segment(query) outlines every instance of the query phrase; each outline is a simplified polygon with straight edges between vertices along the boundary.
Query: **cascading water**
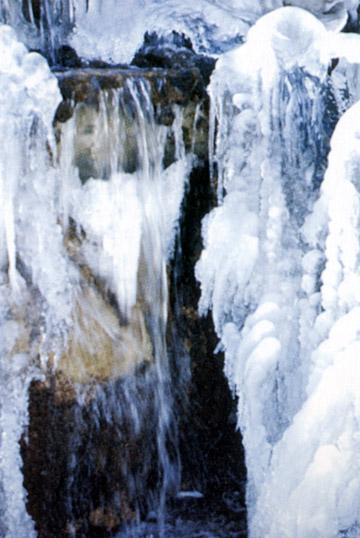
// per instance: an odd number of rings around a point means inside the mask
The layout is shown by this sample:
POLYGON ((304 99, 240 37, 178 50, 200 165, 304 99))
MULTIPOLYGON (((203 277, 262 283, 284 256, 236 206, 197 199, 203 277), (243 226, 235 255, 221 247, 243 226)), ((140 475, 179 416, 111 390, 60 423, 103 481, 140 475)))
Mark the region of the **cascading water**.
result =
MULTIPOLYGON (((203 249, 195 274, 201 285, 200 314, 211 312, 229 383, 238 399, 237 418, 246 453, 249 534, 254 538, 358 538, 360 534, 358 329, 359 323, 359 225, 358 150, 360 36, 338 33, 345 25, 356 28, 358 1, 293 1, 201 0, 195 8, 192 1, 49 0, 0 1, 0 122, 3 143, 0 161, 0 534, 3 538, 133 536, 236 538, 244 535, 244 529, 197 507, 187 522, 175 505, 173 521, 166 517, 167 499, 203 499, 189 471, 182 483, 177 410, 187 406, 176 401, 190 390, 187 348, 198 369, 214 340, 210 319, 203 323, 196 314, 197 289, 188 274, 199 254, 199 242, 181 250, 190 235, 192 210, 203 217, 203 249), (102 70, 91 59, 129 63, 148 30, 163 35, 173 30, 187 34, 197 52, 209 52, 219 57, 209 88, 210 118, 196 100, 192 105, 193 125, 187 123, 183 91, 202 93, 191 78, 202 63, 185 68, 178 53, 167 84, 164 70, 102 70), (83 71, 50 70, 45 59, 21 44, 43 52, 51 66, 60 62, 59 47, 73 45, 82 58, 83 71), (209 119, 210 172, 204 159, 194 160, 197 123, 209 119), (158 103, 165 91, 172 93, 172 105, 158 103), (190 174, 193 188, 191 196, 186 193, 190 174), (169 281, 174 309, 169 311, 169 281), (188 328, 177 327, 181 320, 188 319, 188 328), (168 267, 175 251, 178 264, 168 267), (217 208, 212 201, 211 189, 217 196, 217 208), (201 192, 208 200, 193 200, 201 192), (180 225, 187 231, 177 236, 180 225), (185 485, 191 492, 178 492, 185 485)), ((221 497, 240 521, 243 508, 237 470, 230 490, 219 489, 221 497)), ((175 49, 180 37, 161 44, 175 49)), ((183 55, 195 54, 183 39, 183 55)), ((208 445, 219 442, 209 434, 208 445)), ((198 374, 197 388, 204 379, 198 374)))
MULTIPOLYGON (((173 128, 156 125, 149 87, 145 80, 128 81, 122 89, 100 91, 97 103, 92 106, 76 105, 73 117, 58 130, 56 146, 51 122, 61 99, 55 76, 51 75, 44 59, 36 53, 27 53, 8 26, 1 29, 2 65, 2 131, 12 142, 1 165, 1 197, 3 211, 1 217, 1 312, 2 350, 1 369, 6 383, 1 392, 1 536, 35 536, 34 526, 25 508, 26 497, 22 483, 19 440, 27 424, 28 389, 40 403, 54 433, 39 440, 36 419, 30 419, 27 438, 22 441, 26 486, 31 490, 31 469, 36 449, 43 455, 35 461, 46 473, 46 460, 56 443, 64 443, 67 449, 66 458, 58 462, 64 469, 58 470, 55 461, 52 481, 59 480, 55 500, 46 491, 47 477, 43 481, 44 490, 28 497, 27 502, 31 515, 44 517, 47 510, 62 511, 61 518, 50 517, 51 529, 39 531, 76 534, 80 509, 89 510, 86 499, 79 504, 79 489, 91 496, 94 503, 88 517, 95 527, 105 519, 108 527, 107 504, 115 504, 131 523, 143 509, 158 511, 161 524, 168 490, 176 491, 179 482, 175 426, 172 416, 169 368, 166 349, 167 293, 166 261, 171 256, 182 197, 191 161, 186 157, 181 132, 182 119, 180 109, 175 110, 173 128), (118 473, 121 491, 109 492, 107 485, 92 489, 91 479, 106 480, 103 475, 112 472, 118 473), (164 169, 164 150, 171 133, 174 145, 173 163, 164 169), (54 405, 65 405, 68 425, 48 410, 54 405), (107 444, 100 455, 94 448, 101 440, 107 444), (119 453, 112 464, 112 442, 119 453), (83 452, 90 451, 86 462, 81 461, 83 452)), ((119 523, 114 512, 115 525, 119 523)))

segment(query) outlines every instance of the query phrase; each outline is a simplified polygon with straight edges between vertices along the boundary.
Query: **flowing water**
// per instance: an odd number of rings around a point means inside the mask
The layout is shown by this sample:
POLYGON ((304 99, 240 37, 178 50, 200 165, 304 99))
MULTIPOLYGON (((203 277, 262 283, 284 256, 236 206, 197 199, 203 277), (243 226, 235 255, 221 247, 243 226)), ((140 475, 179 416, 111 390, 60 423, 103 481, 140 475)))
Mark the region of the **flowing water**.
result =
MULTIPOLYGON (((1 294, 2 368, 5 387, 1 392, 2 478, 2 536, 35 536, 33 524, 26 512, 18 441, 27 422, 27 394, 30 383, 45 381, 56 369, 61 392, 61 376, 73 382, 69 417, 74 431, 65 433, 68 449, 66 483, 58 486, 67 491, 62 514, 70 528, 77 517, 79 488, 91 487, 82 476, 81 453, 88 450, 87 470, 100 465, 92 460, 92 451, 101 436, 121 451, 121 469, 103 466, 107 472, 118 472, 134 511, 155 510, 161 523, 167 493, 178 488, 179 466, 166 343, 167 308, 168 300, 166 262, 172 253, 182 197, 192 159, 185 156, 181 130, 181 111, 174 109, 175 119, 171 128, 156 125, 148 86, 145 80, 128 81, 122 89, 100 91, 98 101, 94 106, 76 105, 72 119, 59 128, 55 140, 51 124, 60 96, 55 77, 50 72, 44 59, 21 46, 8 26, 1 27, 3 103, 2 130, 12 142, 1 165, 1 186, 3 210, 1 222, 1 294), (165 146, 170 134, 174 142, 174 160, 165 170, 163 165, 165 146), (138 450, 136 469, 132 468, 131 450, 138 450), (4 89, 14 90, 5 98, 4 89), (88 441, 84 433, 93 430, 88 441), (125 445, 129 438, 136 446, 125 445)), ((61 428, 55 417, 48 427, 61 428)), ((104 448, 104 458, 112 457, 104 448)), ((48 510, 52 507, 52 499, 48 499, 48 510)), ((44 441, 43 452, 49 449, 44 441)))
MULTIPOLYGON (((62 98, 57 80, 75 77, 75 72, 53 72, 61 45, 72 44, 86 60, 130 61, 147 30, 186 32, 197 50, 220 56, 208 90, 210 100, 209 179, 217 204, 203 220, 203 249, 195 270, 201 288, 200 315, 211 314, 218 341, 216 351, 225 353, 225 373, 237 401, 237 424, 242 433, 246 460, 248 533, 254 538, 356 538, 360 536, 359 475, 360 381, 358 361, 359 349, 359 103, 360 36, 338 32, 348 19, 355 24, 358 1, 330 2, 262 2, 201 0, 198 6, 174 0, 130 1, 61 0, 40 2, 0 0, 0 205, 0 537, 101 536, 136 537, 234 538, 246 535, 244 509, 239 491, 227 492, 208 505, 199 491, 182 492, 180 414, 185 413, 190 373, 186 343, 180 342, 181 295, 172 289, 174 309, 169 311, 169 284, 180 280, 174 260, 182 259, 179 236, 191 172, 199 164, 184 141, 184 107, 172 105, 171 120, 161 126, 150 77, 129 74, 115 87, 106 87, 98 72, 86 71, 94 92, 84 97, 82 81, 65 100, 71 112, 64 122, 53 122, 62 98)), ((194 132, 201 113, 197 107, 192 128, 194 132)))

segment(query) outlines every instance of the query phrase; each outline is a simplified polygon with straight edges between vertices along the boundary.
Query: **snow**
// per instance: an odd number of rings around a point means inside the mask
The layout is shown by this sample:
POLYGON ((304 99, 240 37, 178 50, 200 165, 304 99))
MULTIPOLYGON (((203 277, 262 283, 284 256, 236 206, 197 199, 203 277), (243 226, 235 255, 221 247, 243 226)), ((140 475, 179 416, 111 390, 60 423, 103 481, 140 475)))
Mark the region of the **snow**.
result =
POLYGON ((130 62, 137 48, 141 45, 146 31, 155 31, 164 35, 173 30, 183 32, 191 38, 196 51, 218 54, 230 49, 243 40, 251 26, 266 13, 286 5, 303 8, 315 15, 330 31, 338 32, 345 26, 348 15, 355 20, 358 0, 285 0, 199 0, 195 3, 189 0, 56 0, 48 4, 42 18, 40 33, 34 24, 25 20, 20 3, 0 0, 0 21, 10 24, 17 30, 19 38, 33 48, 39 47, 47 52, 51 59, 55 58, 55 49, 67 38, 80 55, 89 58, 99 58, 116 62, 130 62))

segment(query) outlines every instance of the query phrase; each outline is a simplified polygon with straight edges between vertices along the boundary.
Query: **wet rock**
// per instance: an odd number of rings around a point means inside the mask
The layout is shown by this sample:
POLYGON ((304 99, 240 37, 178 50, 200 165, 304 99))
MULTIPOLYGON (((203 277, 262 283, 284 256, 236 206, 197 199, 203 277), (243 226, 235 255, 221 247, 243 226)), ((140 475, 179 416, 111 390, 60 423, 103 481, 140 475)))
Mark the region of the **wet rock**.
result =
MULTIPOLYGON (((170 128, 175 118, 175 106, 180 106, 183 114, 183 132, 186 151, 191 151, 201 159, 206 159, 208 151, 207 143, 208 139, 208 97, 204 91, 203 82, 198 69, 194 68, 181 71, 157 69, 153 70, 135 68, 125 69, 82 69, 56 72, 64 100, 57 109, 55 120, 59 131, 57 139, 61 140, 61 124, 75 115, 76 130, 75 145, 75 165, 79 170, 80 179, 84 182, 93 177, 108 179, 109 170, 104 164, 104 156, 109 150, 104 146, 105 140, 97 131, 100 103, 106 92, 121 91, 123 126, 123 164, 125 172, 132 173, 138 168, 138 158, 132 108, 134 104, 129 91, 129 81, 136 85, 142 82, 147 84, 150 90, 155 120, 160 124, 170 128)), ((175 159, 174 139, 169 135, 164 158, 165 166, 169 166, 175 159)))
POLYGON ((135 519, 136 515, 147 503, 146 497, 158 480, 154 466, 156 447, 154 409, 154 399, 150 385, 146 381, 146 371, 139 369, 131 379, 101 384, 79 393, 78 387, 64 381, 60 376, 49 377, 44 381, 33 381, 30 388, 29 401, 30 420, 27 435, 22 438, 21 447, 23 461, 24 485, 28 492, 27 508, 35 523, 39 538, 57 538, 61 537, 94 538, 113 536, 116 530, 135 519), (129 408, 137 402, 140 419, 136 431, 132 428, 129 408))
POLYGON ((133 374, 137 366, 145 362, 151 362, 153 356, 152 345, 146 328, 144 314, 138 306, 133 308, 132 316, 125 325, 120 325, 116 312, 100 295, 94 288, 90 287, 80 294, 74 311, 73 320, 74 330, 69 334, 67 346, 57 363, 57 371, 65 376, 71 383, 93 383, 102 382, 133 374))
POLYGON ((357 9, 357 16, 355 17, 348 16, 347 22, 343 30, 342 31, 346 33, 359 33, 360 29, 360 5, 357 9))
POLYGON ((71 46, 67 45, 62 45, 56 50, 55 57, 56 64, 61 67, 66 68, 79 68, 83 67, 83 62, 76 52, 71 46))
MULTIPOLYGON (((172 296, 172 310, 177 312, 177 347, 182 343, 184 353, 190 356, 191 379, 186 391, 187 405, 180 413, 180 432, 183 474, 182 489, 198 489, 205 495, 200 504, 208 518, 215 516, 223 518, 224 522, 233 520, 241 536, 246 525, 245 496, 246 471, 241 436, 236 429, 236 401, 232 398, 224 372, 224 358, 222 352, 214 356, 214 351, 218 342, 210 315, 200 317, 197 310, 200 293, 199 283, 195 279, 194 268, 202 250, 201 225, 202 219, 216 204, 215 195, 210 183, 208 162, 203 162, 194 168, 190 178, 190 184, 184 201, 179 240, 181 255, 175 261, 173 290, 177 294, 172 296), (235 503, 242 512, 234 515, 235 503), (229 499, 235 500, 230 506, 229 499)), ((179 395, 177 404, 182 407, 185 395, 179 395)), ((184 507, 176 506, 183 514, 184 507)), ((224 537, 233 535, 225 532, 224 537)))
POLYGON ((56 111, 54 121, 56 125, 57 122, 61 123, 64 123, 70 119, 73 115, 73 108, 70 102, 66 101, 62 101, 59 105, 56 111))
POLYGON ((101 507, 94 510, 90 513, 89 520, 92 526, 97 527, 101 527, 110 530, 118 528, 120 523, 120 520, 117 514, 112 511, 107 511, 101 507))
POLYGON ((215 66, 216 60, 211 57, 195 53, 192 46, 190 39, 183 34, 177 32, 173 32, 165 37, 159 36, 155 33, 146 33, 143 44, 136 53, 132 61, 132 65, 145 68, 152 68, 157 67, 170 69, 178 71, 179 78, 187 78, 186 71, 193 68, 198 69, 201 77, 201 84, 203 91, 209 83, 211 74, 215 66))
POLYGON ((22 10, 25 20, 30 23, 34 21, 37 26, 40 27, 41 11, 41 0, 22 0, 22 10))

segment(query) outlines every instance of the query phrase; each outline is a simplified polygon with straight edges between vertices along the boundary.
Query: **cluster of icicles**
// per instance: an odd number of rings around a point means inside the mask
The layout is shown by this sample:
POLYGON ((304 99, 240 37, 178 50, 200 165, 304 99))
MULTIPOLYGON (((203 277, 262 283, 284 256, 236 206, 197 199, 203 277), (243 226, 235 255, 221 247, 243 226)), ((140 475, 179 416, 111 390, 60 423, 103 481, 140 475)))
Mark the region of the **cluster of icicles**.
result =
MULTIPOLYGON (((218 192, 218 206, 205 219, 203 227, 204 249, 195 271, 202 287, 200 312, 212 311, 215 327, 226 356, 226 373, 238 399, 238 422, 243 435, 248 473, 249 530, 251 538, 354 538, 360 536, 360 291, 360 127, 359 89, 360 37, 352 34, 334 34, 310 13, 294 7, 284 7, 264 16, 249 31, 246 44, 220 57, 209 90, 211 99, 210 160, 218 192), (330 77, 329 66, 333 58, 341 59, 330 77)), ((58 86, 43 57, 27 51, 8 26, 0 27, 0 85, 2 152, 0 167, 1 212, 0 217, 0 338, 1 356, 0 425, 0 528, 8 538, 35 536, 34 525, 26 511, 18 441, 27 421, 27 389, 30 381, 45 369, 50 352, 59 357, 74 326, 74 312, 82 296, 81 276, 65 246, 69 222, 76 222, 86 236, 81 255, 93 272, 109 284, 125 318, 131 316, 138 297, 138 275, 146 260, 149 296, 145 297, 156 327, 163 334, 166 321, 166 263, 171 251, 189 166, 180 136, 181 119, 175 120, 176 162, 164 172, 161 166, 167 129, 154 125, 145 110, 151 108, 146 89, 130 87, 138 124, 139 173, 128 174, 121 168, 119 144, 106 148, 112 171, 107 181, 92 178, 83 186, 73 165, 74 119, 62 128, 60 149, 55 143, 52 122, 60 97, 58 86), (28 340, 29 320, 39 328, 37 338, 28 340), (34 304, 40 313, 34 318, 34 304)), ((339 2, 340 7, 354 9, 356 2, 339 2)), ((162 340, 158 344, 158 357, 165 355, 162 340)), ((109 123, 115 133, 119 128, 115 120, 109 123)), ((117 99, 116 94, 108 94, 107 101, 117 99)), ((159 380, 163 375, 159 358, 159 380)))
POLYGON ((217 171, 219 206, 208 215, 203 226, 204 250, 197 266, 197 276, 202 285, 201 312, 211 311, 226 359, 226 373, 238 399, 238 423, 243 435, 248 473, 247 499, 250 535, 254 538, 328 538, 360 536, 359 466, 360 434, 360 258, 360 168, 358 78, 360 36, 329 33, 313 15, 297 8, 283 8, 263 17, 249 32, 246 44, 220 58, 209 89, 212 103, 212 138, 210 142, 213 166, 217 171), (327 73, 331 58, 339 58, 340 62, 330 78, 327 73), (340 116, 329 146, 329 139, 340 116))

